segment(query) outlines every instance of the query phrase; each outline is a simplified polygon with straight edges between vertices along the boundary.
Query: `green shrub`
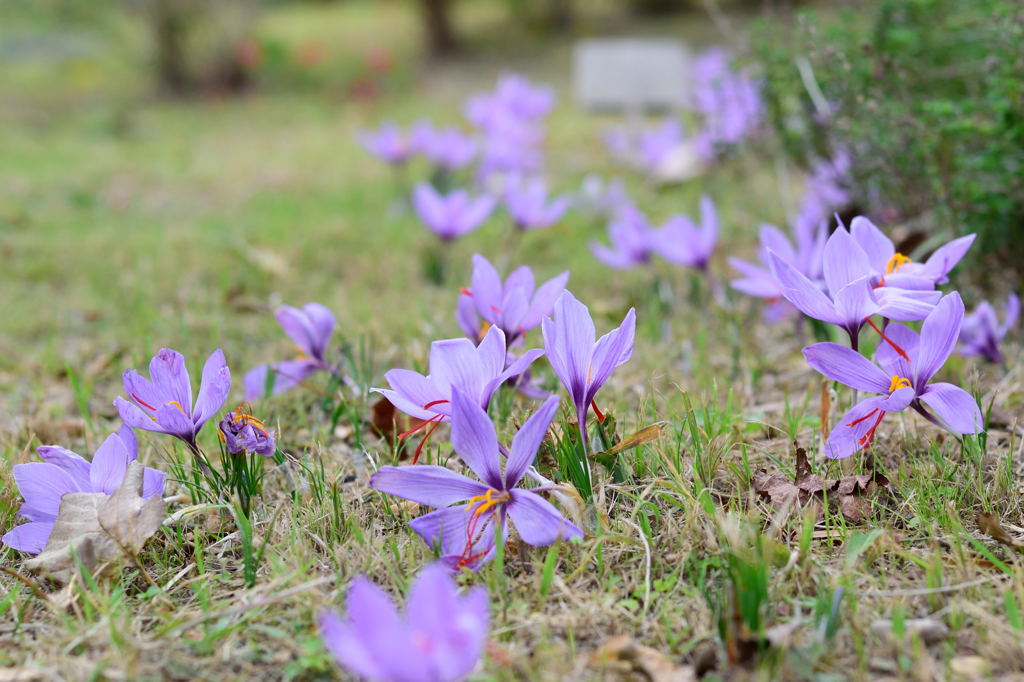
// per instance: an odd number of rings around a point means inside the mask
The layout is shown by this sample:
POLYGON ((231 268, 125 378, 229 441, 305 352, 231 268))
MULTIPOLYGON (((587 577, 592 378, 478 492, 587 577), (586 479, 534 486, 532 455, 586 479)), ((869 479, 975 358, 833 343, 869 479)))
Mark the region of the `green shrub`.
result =
POLYGON ((980 235, 972 256, 991 258, 1024 272, 1024 138, 1024 6, 1017 0, 883 0, 862 5, 858 11, 799 14, 794 21, 766 20, 754 29, 754 49, 764 68, 766 108, 788 154, 801 163, 843 147, 853 155, 853 179, 858 204, 877 218, 912 222, 936 238, 976 232, 980 235))

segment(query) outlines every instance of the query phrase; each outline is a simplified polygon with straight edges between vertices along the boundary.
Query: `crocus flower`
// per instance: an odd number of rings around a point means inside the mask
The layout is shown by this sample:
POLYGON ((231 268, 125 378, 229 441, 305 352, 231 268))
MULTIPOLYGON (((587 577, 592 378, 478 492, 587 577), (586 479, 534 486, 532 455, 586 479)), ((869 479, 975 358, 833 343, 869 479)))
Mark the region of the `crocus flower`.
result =
POLYGON ((414 461, 418 458, 421 449, 429 436, 440 424, 451 420, 451 396, 454 388, 475 400, 481 407, 486 408, 491 398, 501 383, 524 372, 545 351, 534 349, 526 352, 515 362, 506 367, 506 337, 499 327, 492 326, 477 346, 466 337, 432 342, 429 356, 430 374, 425 376, 408 369, 393 369, 384 374, 392 389, 375 388, 371 389, 384 396, 399 410, 412 417, 423 421, 420 425, 400 436, 405 437, 429 425, 429 430, 417 450, 414 461))
POLYGON ((526 77, 516 74, 506 74, 501 76, 493 91, 475 95, 468 100, 464 112, 467 119, 481 129, 488 129, 494 126, 496 119, 510 117, 532 122, 549 114, 554 105, 554 94, 551 89, 543 86, 534 86, 526 77))
POLYGON ((451 171, 460 169, 472 161, 477 152, 477 142, 454 127, 436 129, 428 122, 419 122, 413 126, 410 137, 414 148, 436 167, 451 171))
POLYGON ((255 400, 264 396, 268 391, 268 381, 272 381, 269 392, 276 394, 291 389, 318 371, 332 371, 326 359, 326 349, 336 325, 336 319, 331 311, 319 303, 309 303, 300 308, 281 306, 276 310, 275 315, 282 328, 297 346, 296 358, 271 365, 261 365, 249 371, 243 379, 246 400, 255 400), (272 380, 268 375, 269 371, 273 373, 272 380))
POLYGON ((264 422, 245 409, 243 404, 235 411, 227 413, 218 425, 218 434, 228 453, 237 454, 246 452, 268 457, 274 456, 276 449, 276 434, 272 431, 268 431, 264 422))
POLYGON ((515 178, 508 183, 505 192, 505 205, 517 228, 524 231, 545 228, 560 220, 570 206, 570 199, 565 196, 556 197, 549 200, 546 186, 542 178, 525 179, 515 178))
POLYGON ((832 430, 825 447, 826 455, 833 458, 843 458, 870 446, 877 429, 886 414, 912 408, 924 417, 956 434, 974 434, 984 429, 984 421, 975 399, 963 389, 948 383, 930 381, 951 353, 960 331, 965 308, 958 293, 954 292, 943 297, 924 321, 919 334, 900 324, 892 324, 885 330, 891 344, 880 344, 876 353, 877 365, 853 350, 835 343, 820 343, 804 348, 804 355, 811 367, 827 377, 858 390, 879 394, 862 400, 846 413, 832 430))
POLYGON ((632 205, 622 180, 616 179, 606 182, 601 177, 594 174, 589 174, 583 179, 576 203, 589 213, 606 217, 611 217, 617 214, 627 206, 632 205))
POLYGON ((564 290, 569 277, 568 271, 561 273, 535 289, 534 276, 529 266, 522 266, 511 272, 504 282, 491 263, 481 255, 475 254, 473 258, 473 272, 470 289, 461 289, 460 299, 470 299, 474 305, 475 311, 488 325, 496 326, 503 331, 507 344, 511 345, 527 332, 540 325, 543 318, 551 314, 556 300, 564 290))
POLYGON ((357 677, 388 682, 455 682, 468 676, 481 657, 487 637, 489 618, 488 595, 483 587, 476 587, 460 596, 457 585, 447 570, 435 563, 424 568, 412 584, 404 613, 400 615, 388 595, 365 577, 359 576, 352 582, 347 595, 347 617, 343 618, 328 610, 319 615, 319 630, 325 645, 339 664, 357 677))
POLYGON ((150 362, 150 380, 144 379, 135 369, 127 370, 123 376, 123 386, 130 400, 119 397, 114 402, 121 419, 131 427, 167 434, 181 439, 194 451, 198 451, 196 436, 206 422, 223 406, 231 387, 231 376, 222 351, 218 349, 211 354, 204 365, 199 393, 193 406, 191 385, 183 356, 173 349, 163 348, 150 362))
POLYGON ((526 421, 513 439, 503 473, 499 445, 493 423, 474 398, 455 389, 452 393, 452 443, 457 454, 482 483, 440 466, 384 466, 371 477, 371 487, 437 509, 410 522, 410 526, 431 546, 440 545, 442 563, 456 571, 464 567, 475 571, 494 554, 496 529, 506 534, 505 519, 510 518, 524 543, 537 546, 549 545, 558 540, 582 537, 582 532, 536 492, 517 487, 531 465, 557 409, 559 399, 553 395, 526 421))
POLYGON ((744 72, 732 68, 727 53, 719 48, 713 48, 696 57, 693 66, 692 107, 702 116, 704 128, 701 136, 711 145, 736 145, 755 132, 762 118, 763 106, 758 83, 744 72))
POLYGON ((947 275, 964 256, 975 239, 975 235, 971 234, 955 239, 940 247, 923 263, 915 262, 905 255, 896 251, 894 244, 881 230, 868 219, 858 215, 851 221, 850 228, 853 237, 867 255, 871 273, 875 284, 911 289, 931 289, 948 281, 947 275))
POLYGON ((657 250, 659 233, 652 228, 643 214, 630 204, 621 208, 608 224, 608 235, 611 243, 610 247, 595 241, 590 242, 590 250, 596 258, 610 267, 618 269, 628 269, 648 264, 657 250))
POLYGON ((1000 364, 1004 360, 998 346, 1016 324, 1020 311, 1020 301, 1016 294, 1010 294, 1005 307, 1003 323, 999 324, 996 313, 992 305, 985 301, 978 305, 976 309, 964 319, 960 332, 958 353, 965 356, 979 355, 994 363, 1000 364))
POLYGON ((376 131, 362 131, 356 137, 365 150, 385 162, 392 165, 400 165, 408 161, 415 152, 415 148, 411 143, 409 138, 396 124, 390 122, 382 124, 376 131))
POLYGON ((489 216, 495 205, 495 199, 486 195, 473 198, 466 192, 462 190, 455 191, 446 196, 440 194, 428 183, 419 183, 414 190, 413 205, 418 216, 425 226, 445 241, 451 241, 468 233, 479 227, 489 216))
POLYGON ((688 216, 682 215, 675 216, 662 226, 656 246, 657 253, 668 262, 705 271, 716 246, 719 224, 716 208, 711 198, 705 194, 701 199, 701 225, 697 225, 688 216))
MULTIPOLYGON (((129 463, 137 459, 137 440, 130 426, 123 425, 119 431, 108 436, 95 452, 91 463, 72 451, 56 446, 41 446, 37 451, 43 461, 15 465, 12 470, 15 482, 25 501, 17 513, 30 522, 15 527, 2 537, 4 545, 26 553, 37 554, 43 551, 58 516, 62 496, 67 493, 77 492, 111 494, 121 485, 129 463)), ((162 494, 164 487, 165 473, 148 467, 144 469, 142 497, 147 498, 162 494)))
MULTIPOLYGON (((596 394, 615 368, 629 360, 633 352, 635 329, 635 310, 631 307, 620 326, 595 341, 596 333, 594 324, 587 307, 566 290, 556 302, 553 317, 544 319, 542 327, 546 353, 553 370, 569 394, 576 409, 578 425, 583 444, 586 449, 586 417, 588 408, 593 405, 596 394)), ((603 415, 597 411, 598 418, 603 421, 603 415)))
POLYGON ((822 268, 822 254, 827 238, 826 223, 819 223, 815 226, 808 222, 797 221, 794 226, 795 240, 791 242, 777 227, 767 224, 762 224, 759 231, 760 237, 759 264, 754 264, 735 258, 729 258, 729 264, 742 275, 730 283, 733 288, 749 295, 772 301, 782 298, 782 290, 770 267, 769 251, 792 265, 809 280, 820 288, 824 287, 822 268))
POLYGON ((872 287, 870 267, 867 254, 841 225, 830 236, 823 251, 823 271, 827 289, 826 294, 794 266, 774 251, 769 250, 769 260, 783 296, 802 312, 810 317, 840 326, 848 333, 852 346, 856 345, 859 332, 865 323, 880 331, 870 319, 875 314, 894 320, 907 321, 924 319, 941 296, 940 292, 896 289, 888 286, 872 287))

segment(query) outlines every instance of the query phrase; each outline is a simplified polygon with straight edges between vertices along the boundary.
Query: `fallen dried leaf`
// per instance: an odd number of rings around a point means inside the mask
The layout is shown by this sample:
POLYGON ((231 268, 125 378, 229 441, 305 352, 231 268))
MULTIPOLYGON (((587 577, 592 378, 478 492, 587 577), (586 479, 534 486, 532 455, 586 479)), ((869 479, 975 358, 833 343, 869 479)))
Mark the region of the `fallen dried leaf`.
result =
POLYGON ((663 429, 667 422, 662 421, 642 429, 625 438, 602 453, 597 454, 613 455, 639 446, 657 439, 661 436, 663 429))
POLYGON ((659 651, 639 644, 628 635, 618 635, 605 642, 590 656, 589 665, 595 667, 615 667, 625 672, 639 672, 653 682, 690 682, 697 679, 692 667, 677 665, 670 659, 659 651))
POLYGON ((1021 552, 1024 552, 1024 539, 1016 538, 1010 535, 1008 531, 1002 526, 997 516, 990 513, 980 513, 975 519, 980 530, 990 537, 998 542, 1021 552))
POLYGON ((806 451, 796 446, 796 478, 792 480, 777 474, 770 474, 760 469, 753 477, 754 490, 784 516, 795 507, 817 509, 817 515, 821 514, 825 498, 840 511, 848 522, 859 523, 869 514, 871 507, 869 495, 883 489, 888 489, 890 484, 886 477, 878 473, 843 477, 836 479, 824 479, 812 473, 806 451))
POLYGON ((43 552, 24 564, 28 570, 45 575, 65 585, 78 571, 78 561, 93 577, 110 572, 124 559, 138 553, 146 542, 161 526, 164 518, 164 503, 159 495, 145 500, 141 496, 144 467, 136 461, 130 464, 121 485, 110 496, 100 493, 69 493, 62 497, 57 519, 43 552))

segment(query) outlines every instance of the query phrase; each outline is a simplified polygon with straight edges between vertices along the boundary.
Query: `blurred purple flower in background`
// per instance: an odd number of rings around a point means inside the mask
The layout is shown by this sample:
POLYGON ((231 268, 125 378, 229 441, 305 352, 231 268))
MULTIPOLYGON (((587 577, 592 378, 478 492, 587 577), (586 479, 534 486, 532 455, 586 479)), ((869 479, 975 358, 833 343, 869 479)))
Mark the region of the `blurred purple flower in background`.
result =
POLYGON ((596 258, 610 267, 618 269, 628 269, 648 264, 653 256, 658 250, 658 239, 661 234, 650 226, 645 216, 632 205, 624 205, 610 220, 607 229, 611 247, 596 241, 590 243, 590 250, 596 258))
POLYGON ((295 359, 281 362, 274 365, 262 365, 252 369, 243 378, 246 400, 255 400, 262 397, 268 392, 275 394, 285 391, 299 384, 311 375, 319 371, 332 371, 326 359, 326 349, 337 322, 332 312, 320 303, 308 303, 300 309, 289 306, 280 306, 274 314, 285 332, 294 342, 298 351, 295 359), (274 382, 268 387, 268 381, 274 382), (273 377, 268 376, 272 371, 273 377))
POLYGON ((543 179, 538 177, 534 178, 515 177, 509 179, 504 192, 505 205, 517 228, 521 230, 534 230, 548 227, 561 219, 570 206, 570 199, 566 196, 549 198, 546 185, 543 179))
MULTIPOLYGON (((564 290, 569 277, 568 270, 536 287, 533 272, 528 266, 522 266, 511 272, 504 282, 491 263, 481 255, 475 254, 473 258, 473 272, 470 289, 461 289, 459 310, 463 310, 461 300, 467 299, 472 302, 475 313, 487 323, 501 329, 509 346, 515 343, 523 334, 540 325, 543 318, 551 314, 555 302, 564 290)), ((478 340, 482 336, 478 331, 473 336, 467 331, 482 329, 474 320, 472 324, 461 324, 469 337, 478 340)), ((469 319, 468 313, 464 311, 458 314, 459 319, 469 319)))
POLYGON ((891 344, 880 344, 876 353, 877 366, 852 349, 833 343, 820 343, 805 348, 803 352, 810 366, 827 377, 855 389, 880 394, 861 401, 846 413, 830 434, 825 449, 826 456, 841 459, 870 446, 876 431, 886 413, 903 411, 909 406, 929 420, 958 435, 979 433, 984 427, 982 415, 974 398, 960 387, 944 382, 931 383, 931 379, 942 366, 952 351, 960 332, 964 309, 959 293, 954 292, 943 297, 925 319, 919 334, 900 324, 892 324, 886 330, 891 344), (903 349, 904 353, 896 352, 896 347, 903 349))
POLYGON ((413 207, 421 222, 444 241, 451 241, 478 228, 488 219, 496 204, 495 199, 487 195, 472 197, 464 190, 456 190, 447 195, 439 194, 429 183, 420 183, 415 188, 413 194, 413 207))
POLYGON ((544 119, 554 106, 554 94, 549 88, 532 85, 524 76, 507 74, 500 77, 494 90, 475 95, 468 100, 464 109, 465 117, 484 134, 478 175, 482 182, 489 182, 492 176, 504 174, 526 174, 538 172, 543 164, 543 154, 540 146, 544 137, 544 119))
POLYGON ((431 546, 440 545, 442 563, 455 572, 465 567, 475 571, 493 557, 496 532, 507 535, 506 520, 511 519, 524 543, 537 546, 549 545, 561 539, 582 537, 582 531, 568 520, 552 505, 533 491, 517 487, 533 462, 558 407, 559 399, 553 395, 526 421, 513 439, 503 474, 499 444, 493 423, 474 398, 454 389, 452 393, 452 445, 461 459, 479 478, 479 482, 441 466, 383 466, 371 478, 371 486, 377 490, 411 500, 437 509, 410 522, 410 526, 431 546))
POLYGON ((231 387, 231 376, 222 351, 218 349, 211 354, 204 365, 199 393, 193 407, 191 386, 183 355, 171 349, 165 348, 160 350, 150 363, 150 380, 144 379, 134 368, 123 373, 123 386, 131 401, 118 397, 114 403, 122 420, 131 427, 167 434, 182 439, 194 452, 198 452, 196 437, 201 428, 224 405, 231 387))
POLYGON ((357 139, 364 149, 381 160, 392 165, 401 165, 410 159, 417 151, 410 138, 398 125, 392 122, 385 122, 375 131, 365 130, 357 133, 357 139))
POLYGON ((428 121, 421 121, 413 126, 410 137, 413 148, 420 153, 436 167, 449 171, 453 171, 463 168, 473 160, 477 153, 479 145, 475 140, 453 127, 437 129, 428 121))
POLYGON ((1002 364, 1003 358, 999 346, 1011 329, 1016 326, 1020 311, 1020 300, 1017 295, 1010 293, 1005 306, 1003 323, 999 324, 995 310, 988 301, 984 301, 977 306, 974 311, 965 317, 960 332, 958 353, 965 356, 979 355, 993 363, 1002 364))
POLYGON ((319 615, 319 631, 326 647, 340 665, 356 676, 387 682, 455 682, 469 675, 481 657, 488 633, 489 613, 488 597, 485 588, 475 587, 461 596, 457 585, 444 567, 435 563, 424 568, 411 586, 404 614, 400 615, 386 593, 363 576, 356 576, 349 589, 346 602, 347 614, 344 619, 329 610, 319 615))
POLYGON ((701 214, 701 222, 699 226, 690 218, 684 215, 674 216, 660 228, 655 248, 658 254, 668 262, 705 271, 716 246, 719 227, 718 215, 713 200, 705 194, 700 200, 701 214))
POLYGON ((705 159, 717 145, 738 145, 757 131, 763 116, 763 104, 758 83, 743 71, 732 68, 727 52, 720 48, 712 48, 699 55, 692 64, 693 83, 691 107, 702 117, 703 125, 700 135, 703 141, 705 159))
POLYGON ((590 214, 610 218, 632 204, 625 188, 624 182, 619 178, 607 181, 597 175, 592 173, 584 177, 574 203, 590 214))
MULTIPOLYGON (((64 494, 76 492, 112 494, 121 484, 129 464, 137 458, 137 441, 134 433, 128 425, 122 425, 118 432, 109 435, 98 448, 90 462, 73 452, 59 446, 40 446, 37 451, 43 461, 15 465, 12 469, 13 478, 24 500, 17 514, 30 522, 15 527, 3 536, 2 541, 4 545, 26 553, 37 554, 44 549, 58 516, 61 500, 64 494)), ((148 467, 144 469, 142 497, 147 498, 162 494, 166 475, 160 471, 148 467)))

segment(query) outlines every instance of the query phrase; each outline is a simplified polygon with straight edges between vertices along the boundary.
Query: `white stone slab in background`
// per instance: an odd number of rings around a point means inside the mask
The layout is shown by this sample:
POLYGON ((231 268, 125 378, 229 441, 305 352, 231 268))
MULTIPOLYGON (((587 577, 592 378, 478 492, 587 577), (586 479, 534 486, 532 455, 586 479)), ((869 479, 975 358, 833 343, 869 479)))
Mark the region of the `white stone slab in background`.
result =
POLYGON ((585 109, 635 112, 656 109, 672 109, 682 105, 687 94, 689 63, 689 53, 681 41, 669 39, 625 38, 599 38, 578 42, 574 49, 574 92, 577 103, 585 109))

